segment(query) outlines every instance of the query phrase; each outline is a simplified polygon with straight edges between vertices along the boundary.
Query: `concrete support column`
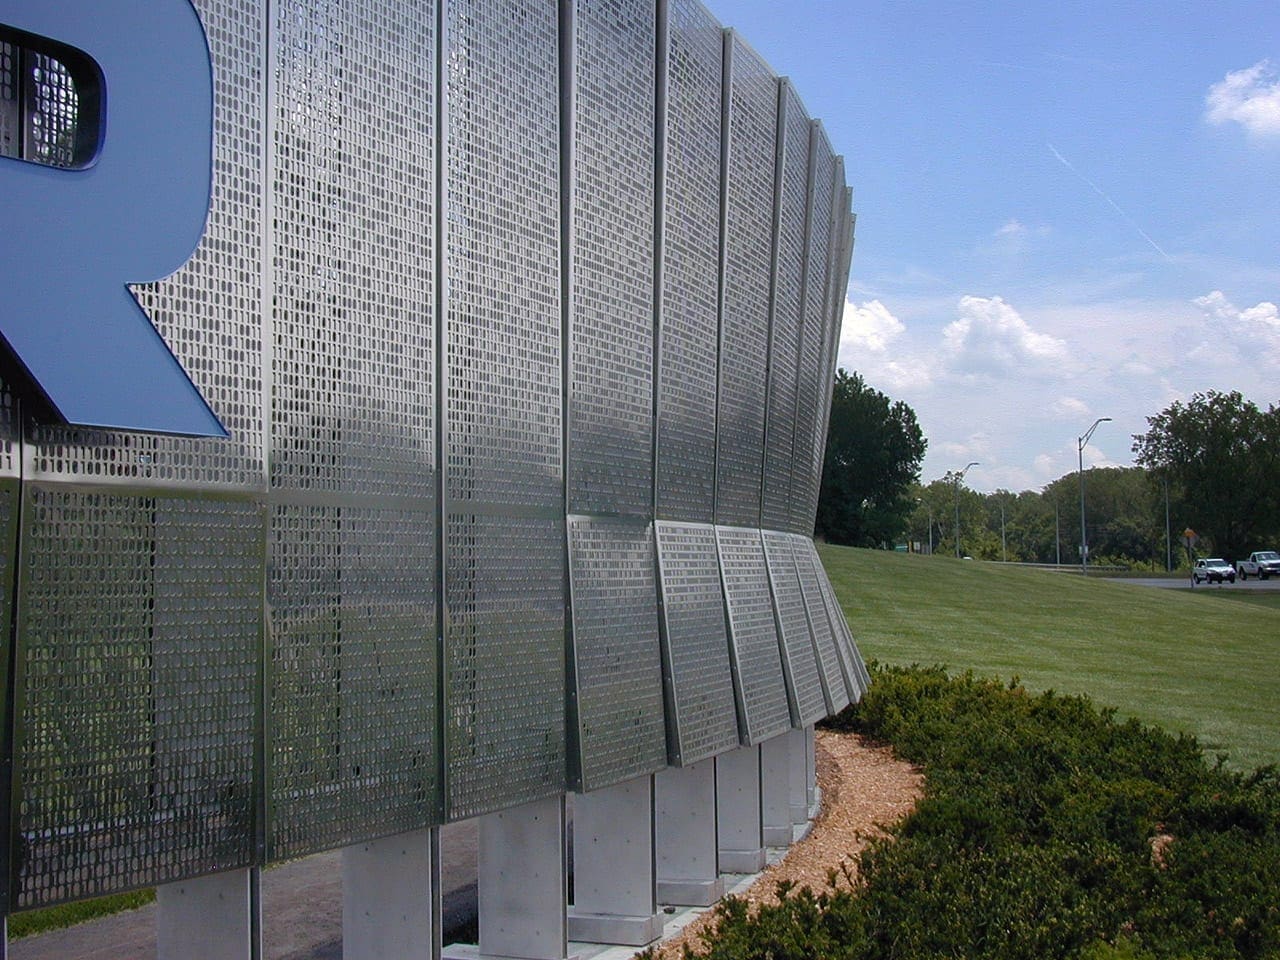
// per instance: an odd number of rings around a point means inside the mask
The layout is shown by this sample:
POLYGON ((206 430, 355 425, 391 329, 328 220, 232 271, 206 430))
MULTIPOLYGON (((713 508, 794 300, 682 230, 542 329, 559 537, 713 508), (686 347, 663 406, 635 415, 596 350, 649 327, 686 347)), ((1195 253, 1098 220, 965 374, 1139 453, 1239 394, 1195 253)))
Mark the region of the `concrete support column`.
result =
POLYGON ((724 895, 724 881, 718 874, 716 796, 716 763, 713 757, 683 768, 667 768, 655 775, 655 841, 657 857, 657 895, 659 904, 706 906, 716 903, 724 895))
POLYGON ((157 960, 250 960, 261 955, 259 901, 256 895, 257 880, 256 868, 232 870, 157 887, 157 960))
POLYGON ((343 900, 343 959, 350 960, 432 960, 438 910, 438 890, 433 888, 433 878, 438 885, 438 833, 430 828, 348 847, 343 850, 342 880, 343 900))
POLYGON ((760 747, 752 746, 730 751, 716 758, 718 847, 719 853, 719 869, 724 872, 752 874, 762 870, 766 862, 761 815, 761 772, 760 747))
POLYGON ((793 824, 800 825, 806 823, 808 819, 810 784, 808 777, 808 743, 813 727, 806 727, 798 730, 794 729, 788 733, 788 742, 790 777, 789 800, 791 820, 793 824))
POLYGON ((765 845, 771 847, 788 847, 792 841, 792 816, 791 805, 793 776, 792 772, 793 730, 764 742, 760 745, 761 765, 760 779, 762 803, 763 836, 765 845))
POLYGON ((568 913, 569 938, 576 941, 643 946, 661 937, 663 922, 657 911, 654 830, 653 777, 647 776, 573 797, 573 852, 574 902, 568 913))
POLYGON ((443 960, 473 960, 477 958, 524 958, 528 960, 565 960, 569 957, 566 920, 567 902, 567 874, 565 832, 565 796, 561 795, 488 815, 479 820, 478 879, 479 946, 451 945, 443 950, 443 960))
POLYGON ((807 806, 812 812, 817 796, 816 773, 816 738, 814 725, 810 725, 805 729, 806 745, 806 800, 807 806))

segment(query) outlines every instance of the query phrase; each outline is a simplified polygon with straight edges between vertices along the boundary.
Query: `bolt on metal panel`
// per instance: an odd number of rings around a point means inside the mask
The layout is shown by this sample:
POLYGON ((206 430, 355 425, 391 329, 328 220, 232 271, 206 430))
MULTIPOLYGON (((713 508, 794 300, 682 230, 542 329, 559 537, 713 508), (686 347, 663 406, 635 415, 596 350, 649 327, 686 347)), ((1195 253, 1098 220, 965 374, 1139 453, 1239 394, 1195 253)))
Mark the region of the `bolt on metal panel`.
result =
POLYGON ((820 563, 814 544, 809 537, 797 534, 791 537, 801 593, 812 638, 828 714, 833 715, 849 704, 849 696, 841 667, 834 634, 821 587, 818 571, 820 563))
POLYGON ((455 820, 550 796, 565 789, 565 529, 562 424, 562 380, 559 12, 554 4, 529 4, 506 0, 456 0, 445 7, 442 173, 445 210, 441 212, 444 313, 441 405, 444 488, 444 716, 446 817, 455 820))
POLYGON ((813 643, 797 572, 791 539, 787 534, 771 531, 762 531, 762 540, 767 563, 769 583, 778 630, 785 677, 792 709, 792 724, 797 730, 827 715, 827 711, 813 643))
POLYGON ((287 0, 274 6, 272 313, 270 463, 270 656, 267 667, 268 859, 283 859, 428 825, 439 819, 436 727, 434 373, 434 88, 435 27, 433 9, 389 0, 373 0, 358 9, 287 0))
POLYGON ((584 514, 613 513, 651 517, 653 508, 654 212, 655 7, 645 0, 615 0, 607 5, 579 0, 573 17, 571 93, 572 112, 569 229, 568 373, 566 387, 568 512, 584 514))
POLYGON ((795 490, 793 475, 797 463, 792 451, 799 414, 797 407, 797 372, 804 307, 805 242, 809 187, 809 119, 793 87, 787 80, 780 80, 775 211, 776 234, 770 317, 769 360, 761 518, 761 527, 777 530, 788 530, 795 490))
POLYGON ((570 701, 576 706, 576 755, 570 757, 572 788, 583 793, 652 773, 666 766, 667 760, 652 524, 645 520, 572 516, 568 517, 569 563, 572 604, 572 673, 576 686, 570 701))
POLYGON ((715 490, 720 176, 721 96, 723 42, 722 27, 697 0, 673 0, 669 7, 662 227, 660 324, 657 375, 657 419, 656 516, 661 519, 712 522, 715 490))
POLYGON ((711 525, 658 521, 655 528, 662 605, 662 660, 666 694, 668 756, 671 764, 684 767, 739 746, 739 734, 725 617, 725 598, 718 561, 715 530, 711 525))
POLYGON ((778 81, 769 66, 731 30, 726 35, 727 126, 721 133, 728 138, 722 169, 726 182, 723 285, 720 324, 716 523, 759 527, 769 340, 769 306, 773 227, 774 171, 778 81))
POLYGON ((759 530, 716 526, 715 530, 722 582, 725 594, 731 660, 738 711, 740 736, 744 745, 753 745, 785 732, 792 726, 765 554, 759 530))
POLYGON ((19 89, 19 49, 17 45, 0 39, 0 157, 19 157, 21 153, 21 117, 19 89))

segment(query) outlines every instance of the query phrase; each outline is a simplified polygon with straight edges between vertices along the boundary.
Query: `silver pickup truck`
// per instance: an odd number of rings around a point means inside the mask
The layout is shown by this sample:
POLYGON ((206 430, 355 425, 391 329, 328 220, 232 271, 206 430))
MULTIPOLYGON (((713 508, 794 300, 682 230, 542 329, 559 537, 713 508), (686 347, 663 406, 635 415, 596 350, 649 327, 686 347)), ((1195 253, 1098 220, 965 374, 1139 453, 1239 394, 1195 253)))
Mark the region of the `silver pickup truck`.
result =
POLYGON ((1248 559, 1237 562, 1236 567, 1239 578, 1243 581, 1252 576, 1265 580, 1274 575, 1280 576, 1280 554, 1272 550, 1253 552, 1248 559))

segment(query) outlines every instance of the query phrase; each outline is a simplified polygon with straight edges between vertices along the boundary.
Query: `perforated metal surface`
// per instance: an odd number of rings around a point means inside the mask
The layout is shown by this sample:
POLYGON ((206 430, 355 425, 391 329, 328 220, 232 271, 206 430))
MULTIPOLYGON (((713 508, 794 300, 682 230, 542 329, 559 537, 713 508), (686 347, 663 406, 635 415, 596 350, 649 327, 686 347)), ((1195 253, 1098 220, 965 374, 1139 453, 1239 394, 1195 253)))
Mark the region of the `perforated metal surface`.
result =
POLYGON ((271 602, 271 639, 267 694, 269 725, 268 859, 277 860, 344 845, 382 834, 407 831, 434 822, 438 803, 436 715, 437 669, 434 608, 435 543, 421 533, 432 528, 432 517, 410 510, 275 504, 272 509, 268 592, 271 602))
POLYGON ((864 665, 856 651, 849 628, 824 567, 819 562, 817 568, 821 591, 833 632, 833 636, 851 702, 857 702, 866 688, 869 681, 864 665))
POLYGON ((445 336, 446 387, 445 408, 446 491, 450 500, 530 505, 560 504, 562 498, 559 150, 558 16, 555 6, 506 0, 459 0, 449 3, 447 17, 447 233, 448 309, 445 336))
POLYGON ((563 588, 564 520, 452 514, 446 528, 446 605, 445 722, 448 817, 461 819, 552 795, 565 789, 564 653, 565 601, 563 588))
POLYGON ((754 744, 778 735, 792 727, 764 551, 759 530, 717 526, 715 530, 729 627, 730 653, 744 743, 754 744))
POLYGON ((260 544, 241 535, 246 526, 261 525, 261 508, 249 501, 166 497, 57 488, 31 483, 24 490, 23 562, 18 602, 22 613, 17 683, 19 720, 15 735, 15 761, 20 800, 16 820, 21 861, 13 901, 21 909, 247 864, 252 857, 253 775, 257 662, 261 620, 260 544))
POLYGON ((16 157, 20 156, 21 134, 21 126, 18 90, 18 47, 4 40, 0 40, 0 157, 16 157))
POLYGON ((434 26, 431 6, 388 0, 366 0, 358 5, 310 0, 283 0, 274 6, 276 60, 272 256, 274 278, 271 416, 271 486, 276 489, 422 500, 429 505, 434 486, 433 213, 433 96, 434 26))
POLYGON ((608 4, 583 0, 575 4, 573 158, 569 394, 568 398, 568 510, 579 513, 615 512, 650 516, 653 508, 652 467, 654 319, 653 304, 654 246, 654 4, 643 0, 614 0, 608 4))
POLYGON ((849 694, 844 678, 830 618, 823 595, 818 571, 820 564, 813 542, 804 535, 793 535, 791 539, 801 593, 812 639, 828 714, 837 713, 849 704, 849 694))
POLYGON ((250 864, 254 855, 256 701, 261 663, 265 518, 260 498, 265 486, 262 407, 262 202, 263 30, 251 3, 199 2, 215 68, 216 157, 212 204, 205 235, 192 259, 172 277, 136 288, 140 303, 233 436, 228 440, 197 440, 53 426, 35 427, 27 437, 18 644, 14 843, 26 853, 11 906, 24 908, 250 864))
POLYGON ((573 674, 576 683, 578 768, 581 778, 574 788, 586 792, 663 769, 667 761, 653 533, 648 521, 570 516, 568 520, 570 584, 572 600, 573 674))
POLYGON ((267 856, 277 860, 432 823, 437 809, 435 594, 433 275, 433 98, 434 16, 431 9, 385 0, 356 6, 290 0, 275 7, 276 92, 274 121, 273 242, 270 577, 271 645, 267 691, 270 778, 267 856))
POLYGON ((830 388, 825 369, 827 337, 831 313, 829 300, 830 244, 833 217, 832 194, 834 157, 820 123, 813 126, 811 213, 807 234, 804 309, 801 330, 795 421, 795 447, 791 464, 793 483, 789 514, 784 523, 784 528, 798 534, 811 535, 815 521, 825 430, 824 408, 830 388))
POLYGON ((720 147, 720 102, 723 38, 720 25, 697 0, 675 0, 670 5, 666 135, 664 239, 658 377, 657 426, 657 517, 708 522, 712 521, 715 475, 718 307, 720 147))
POLYGON ((774 156, 777 105, 776 78, 767 65, 736 35, 731 33, 731 66, 724 289, 720 339, 716 521, 720 524, 759 526, 768 358, 768 307, 771 264, 774 156))
POLYGON ((791 537, 784 533, 763 530, 762 537, 768 569, 771 593, 781 641, 784 672, 793 709, 793 724, 798 728, 812 723, 826 715, 826 707, 814 648, 799 582, 791 537))
POLYGON ((715 529, 709 525, 657 521, 655 525, 663 609, 663 659, 667 690, 667 725, 671 762, 684 766, 739 746, 739 733, 725 619, 725 601, 717 554, 715 529))
POLYGON ((561 423, 561 381, 558 13, 556 7, 501 0, 450 3, 447 12, 446 262, 449 305, 445 333, 445 633, 446 813, 452 820, 552 795, 565 787, 564 701, 565 557, 561 423))
POLYGON ((789 529, 796 483, 792 482, 797 463, 793 457, 794 435, 798 420, 797 401, 797 377, 803 308, 803 281, 809 169, 809 120, 791 83, 780 81, 780 132, 778 182, 777 240, 770 329, 769 367, 761 526, 776 530, 789 529))
POLYGON ((0 71, 8 74, 7 82, 0 80, 0 99, 17 105, 0 130, 0 140, 15 141, 5 146, 7 156, 20 156, 32 162, 48 166, 66 168, 74 165, 80 98, 74 79, 63 63, 44 53, 30 49, 21 50, 14 44, 4 44, 5 49, 0 51, 0 71))

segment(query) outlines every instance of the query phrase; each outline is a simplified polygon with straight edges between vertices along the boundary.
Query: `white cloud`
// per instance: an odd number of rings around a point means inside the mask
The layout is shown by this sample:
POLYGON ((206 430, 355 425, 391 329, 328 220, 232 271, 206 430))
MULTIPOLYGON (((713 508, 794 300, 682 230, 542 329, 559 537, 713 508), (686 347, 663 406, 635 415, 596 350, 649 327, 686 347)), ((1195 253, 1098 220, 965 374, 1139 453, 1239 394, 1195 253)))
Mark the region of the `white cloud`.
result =
POLYGON ((953 371, 962 377, 1004 375, 1026 371, 1030 368, 1043 370, 1066 361, 1068 355, 1065 341, 1033 330, 1017 311, 1000 297, 985 298, 965 295, 959 302, 959 318, 949 324, 943 331, 944 348, 953 371))
POLYGON ((1191 302, 1222 324, 1225 333, 1247 340, 1253 338, 1262 337, 1271 347, 1280 351, 1280 308, 1270 301, 1264 300, 1242 310, 1231 302, 1222 291, 1211 291, 1191 302))
POLYGON ((875 353, 884 353, 891 342, 899 338, 905 330, 904 325, 878 298, 861 304, 846 300, 841 330, 840 347, 842 355, 846 350, 855 353, 863 350, 875 353))
POLYGON ((1008 220, 995 231, 996 237, 1017 238, 1025 237, 1028 232, 1027 228, 1018 220, 1012 218, 1008 220))
POLYGON ((1228 73, 1223 80, 1211 86, 1206 97, 1206 118, 1210 123, 1221 124, 1231 122, 1239 123, 1251 134, 1258 136, 1280 136, 1280 82, 1268 61, 1263 60, 1251 67, 1228 73))
POLYGON ((1053 403, 1051 409, 1054 415, 1062 419, 1079 419, 1089 416, 1091 410, 1086 403, 1076 397, 1068 396, 1063 396, 1053 403))

